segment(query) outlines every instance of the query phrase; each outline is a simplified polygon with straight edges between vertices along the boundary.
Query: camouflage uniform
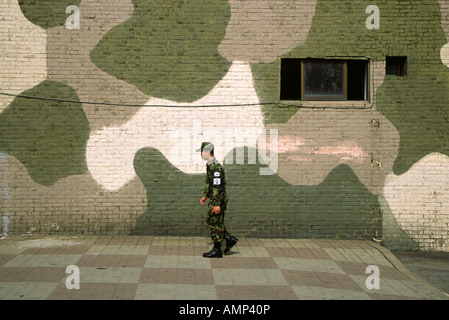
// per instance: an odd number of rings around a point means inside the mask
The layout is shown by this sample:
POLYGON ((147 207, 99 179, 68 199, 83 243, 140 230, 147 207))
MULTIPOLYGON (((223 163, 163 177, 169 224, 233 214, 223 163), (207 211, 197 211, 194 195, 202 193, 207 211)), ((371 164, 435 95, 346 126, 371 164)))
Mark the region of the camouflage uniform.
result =
POLYGON ((203 196, 209 199, 207 223, 210 229, 212 241, 220 243, 223 241, 223 237, 226 230, 224 223, 224 217, 227 206, 228 200, 226 192, 226 181, 223 166, 214 158, 206 164, 207 170, 204 192, 203 196), (219 214, 215 214, 213 210, 215 206, 220 206, 221 211, 219 214))
MULTIPOLYGON (((228 199, 226 192, 226 180, 224 170, 221 164, 213 157, 208 156, 206 179, 203 195, 204 200, 209 198, 207 223, 209 227, 212 241, 214 243, 214 247, 210 252, 202 254, 204 258, 221 258, 222 256, 221 243, 226 239, 226 247, 223 252, 227 254, 230 250, 239 240, 228 233, 224 224, 224 218, 227 207, 228 199), (214 207, 220 206, 220 213, 214 213, 214 207)), ((212 156, 213 144, 207 142, 203 142, 200 149, 195 151, 210 151, 212 156)))

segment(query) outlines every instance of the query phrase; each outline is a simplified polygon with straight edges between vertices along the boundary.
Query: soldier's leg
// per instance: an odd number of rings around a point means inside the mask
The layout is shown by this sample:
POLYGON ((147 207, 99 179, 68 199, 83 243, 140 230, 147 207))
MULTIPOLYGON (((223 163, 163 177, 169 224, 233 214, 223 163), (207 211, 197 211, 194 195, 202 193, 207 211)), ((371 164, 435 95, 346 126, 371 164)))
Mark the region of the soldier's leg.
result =
POLYGON ((223 240, 225 230, 224 223, 224 211, 219 214, 215 214, 213 211, 213 206, 210 205, 208 209, 208 225, 213 243, 217 242, 221 244, 223 240))
MULTIPOLYGON (((224 225, 223 223, 223 231, 224 229, 223 238, 226 242, 226 246, 223 252, 226 254, 230 251, 230 250, 238 241, 239 240, 235 237, 231 236, 224 225)), ((224 209, 223 214, 224 215, 226 209, 224 209)))
POLYGON ((211 231, 211 235, 213 243, 218 242, 221 244, 224 238, 226 244, 224 251, 223 251, 226 255, 230 250, 231 248, 237 244, 238 238, 231 236, 225 227, 224 220, 226 209, 226 207, 221 207, 222 211, 219 215, 215 215, 212 211, 212 220, 215 216, 219 222, 218 224, 209 224, 211 231))
POLYGON ((209 252, 203 254, 203 257, 212 258, 222 258, 221 244, 223 240, 224 234, 224 213, 216 214, 213 211, 213 206, 209 204, 208 209, 208 217, 207 221, 212 241, 214 244, 214 248, 209 252))

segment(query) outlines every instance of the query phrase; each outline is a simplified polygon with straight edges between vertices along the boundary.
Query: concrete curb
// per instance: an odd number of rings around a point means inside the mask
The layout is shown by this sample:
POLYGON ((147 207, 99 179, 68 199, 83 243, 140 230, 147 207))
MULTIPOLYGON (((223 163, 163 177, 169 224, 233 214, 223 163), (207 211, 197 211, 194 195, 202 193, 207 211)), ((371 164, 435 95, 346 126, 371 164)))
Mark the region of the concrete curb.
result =
POLYGON ((369 244, 380 251, 385 257, 385 258, 389 260, 393 266, 406 276, 415 281, 418 282, 431 292, 445 300, 449 300, 449 295, 445 293, 428 283, 425 279, 418 275, 413 273, 407 269, 405 265, 390 251, 379 244, 371 242, 369 244))

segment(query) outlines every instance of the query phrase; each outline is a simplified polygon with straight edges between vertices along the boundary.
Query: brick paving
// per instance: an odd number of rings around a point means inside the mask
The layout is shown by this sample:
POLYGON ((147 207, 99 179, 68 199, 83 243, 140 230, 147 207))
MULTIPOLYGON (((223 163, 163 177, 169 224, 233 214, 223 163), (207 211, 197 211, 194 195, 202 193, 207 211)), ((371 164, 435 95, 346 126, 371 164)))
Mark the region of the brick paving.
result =
POLYGON ((0 300, 34 299, 51 300, 70 300, 74 299, 91 300, 131 300, 135 299, 168 300, 317 300, 326 299, 355 300, 449 299, 446 295, 410 273, 390 251, 370 241, 325 240, 309 239, 241 239, 228 255, 220 259, 204 259, 202 253, 211 249, 209 238, 194 237, 110 236, 59 236, 19 235, 0 240, 0 300), (369 274, 365 269, 371 265, 377 266, 380 271, 380 289, 367 289, 365 282, 369 274), (67 289, 66 282, 70 273, 66 273, 66 269, 70 264, 79 267, 80 289, 67 289))

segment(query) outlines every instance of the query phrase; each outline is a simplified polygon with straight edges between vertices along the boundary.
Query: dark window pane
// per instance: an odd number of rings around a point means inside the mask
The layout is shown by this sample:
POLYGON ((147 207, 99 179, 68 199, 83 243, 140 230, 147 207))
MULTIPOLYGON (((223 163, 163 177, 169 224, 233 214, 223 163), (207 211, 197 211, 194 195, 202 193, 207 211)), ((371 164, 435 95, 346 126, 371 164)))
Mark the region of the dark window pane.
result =
POLYGON ((333 98, 337 99, 339 98, 344 99, 344 61, 305 61, 304 63, 304 98, 319 98, 326 99, 333 98))
POLYGON ((281 59, 281 85, 280 100, 301 100, 301 59, 281 59))
POLYGON ((407 57, 405 56, 399 56, 391 57, 387 56, 386 59, 386 74, 388 75, 403 76, 407 74, 407 57))
POLYGON ((367 100, 367 70, 368 62, 365 60, 347 60, 348 84, 348 90, 347 95, 348 93, 347 100, 367 100))

